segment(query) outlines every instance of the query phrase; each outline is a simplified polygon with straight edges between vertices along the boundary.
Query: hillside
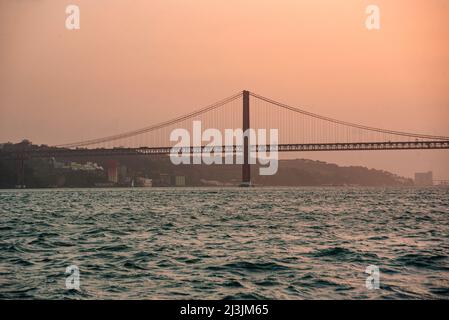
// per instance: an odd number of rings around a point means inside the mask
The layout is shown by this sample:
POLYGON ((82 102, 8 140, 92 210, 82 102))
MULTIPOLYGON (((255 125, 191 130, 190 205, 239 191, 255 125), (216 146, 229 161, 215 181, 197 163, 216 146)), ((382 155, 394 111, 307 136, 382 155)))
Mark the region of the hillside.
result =
MULTIPOLYGON (((120 170, 122 182, 117 184, 123 186, 129 185, 131 181, 139 177, 153 179, 153 186, 167 186, 174 185, 175 176, 184 176, 186 186, 223 185, 239 185, 241 177, 241 166, 237 165, 173 165, 168 157, 130 156, 132 157, 118 157, 114 159, 106 158, 34 159, 26 161, 25 165, 26 181, 26 187, 89 187, 108 184, 107 169, 111 162, 115 161, 120 170), (102 170, 75 170, 61 164, 74 164, 79 167, 87 162, 102 170), (55 165, 59 162, 59 167, 55 165)), ((260 176, 257 164, 252 166, 252 181, 253 185, 270 186, 340 186, 344 185, 357 186, 404 186, 413 185, 413 181, 385 171, 353 166, 345 167, 329 163, 304 159, 296 159, 294 160, 280 160, 277 174, 272 176, 260 176)), ((16 163, 12 160, 0 160, 0 188, 13 188, 16 183, 16 163)), ((15 148, 19 147, 32 148, 43 148, 27 142, 15 145, 11 144, 3 145, 4 148, 15 148)))

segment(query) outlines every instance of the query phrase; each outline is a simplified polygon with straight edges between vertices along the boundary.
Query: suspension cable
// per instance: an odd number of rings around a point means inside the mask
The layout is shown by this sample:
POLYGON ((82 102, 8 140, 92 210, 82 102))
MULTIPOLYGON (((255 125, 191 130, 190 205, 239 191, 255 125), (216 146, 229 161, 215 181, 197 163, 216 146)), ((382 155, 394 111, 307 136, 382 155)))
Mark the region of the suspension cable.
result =
POLYGON ((335 119, 323 116, 316 114, 294 107, 284 104, 251 92, 250 95, 256 98, 277 106, 295 112, 315 118, 333 123, 351 127, 360 129, 364 130, 373 131, 377 132, 409 137, 426 139, 445 140, 449 140, 449 137, 442 136, 438 136, 419 134, 404 132, 383 129, 361 125, 335 119))
POLYGON ((242 92, 240 92, 227 98, 219 101, 213 104, 187 114, 178 117, 171 120, 166 121, 147 127, 115 135, 94 139, 88 140, 65 144, 58 145, 55 147, 61 147, 70 148, 86 146, 106 142, 127 138, 144 133, 160 129, 179 122, 185 120, 192 118, 196 116, 218 108, 228 103, 233 101, 242 96, 242 92))

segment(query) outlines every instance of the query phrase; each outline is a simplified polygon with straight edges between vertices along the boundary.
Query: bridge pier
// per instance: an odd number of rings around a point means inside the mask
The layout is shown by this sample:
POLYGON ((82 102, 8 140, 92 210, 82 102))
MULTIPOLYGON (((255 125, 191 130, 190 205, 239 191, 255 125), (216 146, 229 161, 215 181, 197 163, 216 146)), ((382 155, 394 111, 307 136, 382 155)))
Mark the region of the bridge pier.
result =
POLYGON ((17 179, 16 188, 25 188, 25 157, 22 155, 18 155, 16 159, 16 169, 17 179))
MULTIPOLYGON (((242 165, 242 181, 241 186, 245 187, 249 187, 251 184, 251 166, 249 162, 249 136, 244 134, 244 162, 242 165)), ((249 98, 250 100, 250 95, 249 91, 244 90, 243 93, 243 122, 242 129, 244 133, 250 128, 250 108, 249 110, 250 105, 249 98)))
POLYGON ((118 165, 119 165, 118 161, 114 160, 108 160, 107 163, 107 173, 108 181, 116 184, 117 182, 118 184, 118 165))

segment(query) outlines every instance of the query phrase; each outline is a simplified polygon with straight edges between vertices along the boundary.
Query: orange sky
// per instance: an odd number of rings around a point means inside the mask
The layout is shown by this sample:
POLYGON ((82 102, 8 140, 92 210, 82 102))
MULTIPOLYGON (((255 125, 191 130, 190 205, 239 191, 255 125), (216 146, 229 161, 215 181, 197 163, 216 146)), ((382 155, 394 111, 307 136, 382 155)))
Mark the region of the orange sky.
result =
MULTIPOLYGON (((245 89, 294 105, 302 106, 309 111, 335 118, 382 128, 449 136, 449 3, 445 0, 309 0, 127 0, 0 0, 0 141, 18 141, 26 137, 36 143, 56 144, 98 137, 143 127, 195 109, 245 89), (65 29, 65 6, 76 3, 81 8, 81 29, 73 32, 65 29), (368 31, 365 27, 365 9, 368 4, 377 4, 381 10, 381 31, 368 31)), ((434 170, 436 177, 449 179, 449 151, 397 151, 300 154, 294 156, 318 159, 345 165, 364 165, 410 176, 416 171, 434 170)))

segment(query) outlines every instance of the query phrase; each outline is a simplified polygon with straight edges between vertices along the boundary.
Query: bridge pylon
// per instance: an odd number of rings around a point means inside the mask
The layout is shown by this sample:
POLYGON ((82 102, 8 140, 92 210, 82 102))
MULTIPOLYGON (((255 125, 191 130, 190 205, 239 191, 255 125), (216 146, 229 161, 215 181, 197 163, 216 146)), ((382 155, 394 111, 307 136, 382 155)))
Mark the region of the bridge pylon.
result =
POLYGON ((24 154, 20 154, 16 156, 16 170, 17 182, 15 187, 18 188, 25 188, 25 156, 24 154))
POLYGON ((243 94, 243 121, 242 128, 244 135, 244 146, 243 155, 244 161, 242 165, 242 181, 241 186, 245 187, 249 187, 251 184, 251 168, 249 158, 249 136, 244 134, 250 127, 250 92, 244 89, 243 94))

